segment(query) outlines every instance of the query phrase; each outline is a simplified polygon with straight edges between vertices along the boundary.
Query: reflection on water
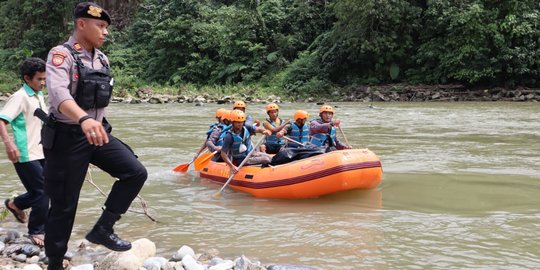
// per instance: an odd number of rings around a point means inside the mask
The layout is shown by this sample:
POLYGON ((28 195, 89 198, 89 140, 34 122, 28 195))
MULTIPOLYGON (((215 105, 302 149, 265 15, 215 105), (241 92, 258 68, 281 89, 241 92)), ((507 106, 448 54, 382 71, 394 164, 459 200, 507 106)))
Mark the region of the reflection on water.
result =
MULTIPOLYGON (((211 196, 222 186, 198 177, 197 173, 175 174, 170 170, 180 163, 188 162, 204 138, 204 133, 217 106, 195 107, 190 104, 142 105, 114 105, 110 108, 113 133, 133 147, 149 171, 149 179, 141 194, 150 206, 150 213, 160 221, 155 223, 136 213, 127 213, 116 227, 120 235, 129 239, 146 237, 157 243, 159 255, 168 257, 182 245, 187 244, 199 251, 213 247, 221 251, 223 258, 244 255, 269 263, 287 263, 317 266, 323 269, 436 269, 459 268, 534 269, 540 267, 539 216, 540 159, 540 106, 530 103, 383 103, 371 108, 361 103, 338 104, 336 116, 344 120, 343 128, 351 144, 358 147, 368 147, 380 156, 385 172, 384 179, 378 189, 366 191, 351 191, 308 200, 261 200, 228 188, 219 200, 211 196)), ((91 185, 84 185, 72 239, 82 239, 99 215, 104 199, 91 185)), ((0 197, 6 197, 13 190, 22 190, 13 168, 4 155, 0 153, 0 197)), ((318 106, 312 104, 281 104, 281 116, 287 120, 299 106, 316 116, 318 106)), ((108 175, 96 172, 92 175, 96 184, 108 192, 112 181, 108 175)), ((257 118, 264 118, 264 105, 251 105, 247 110, 257 118)), ((9 217, 1 226, 23 228, 9 217)))

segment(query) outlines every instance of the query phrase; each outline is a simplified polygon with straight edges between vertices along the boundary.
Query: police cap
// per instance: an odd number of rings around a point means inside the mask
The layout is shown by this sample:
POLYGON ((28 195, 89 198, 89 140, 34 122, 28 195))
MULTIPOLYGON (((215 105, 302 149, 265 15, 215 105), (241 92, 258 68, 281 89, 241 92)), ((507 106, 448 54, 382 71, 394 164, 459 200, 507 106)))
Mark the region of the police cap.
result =
POLYGON ((97 4, 92 2, 82 2, 77 4, 74 10, 74 19, 83 18, 88 18, 102 20, 106 21, 110 26, 111 22, 111 19, 109 13, 97 4))

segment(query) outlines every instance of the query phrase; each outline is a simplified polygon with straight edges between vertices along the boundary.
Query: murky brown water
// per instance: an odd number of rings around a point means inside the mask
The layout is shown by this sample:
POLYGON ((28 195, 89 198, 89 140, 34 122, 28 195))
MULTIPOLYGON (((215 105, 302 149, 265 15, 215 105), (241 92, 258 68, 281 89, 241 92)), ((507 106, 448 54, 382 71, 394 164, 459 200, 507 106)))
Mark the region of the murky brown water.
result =
MULTIPOLYGON (((347 103, 339 105, 336 116, 344 121, 343 127, 352 145, 359 147, 368 147, 380 156, 385 173, 382 183, 377 190, 347 192, 314 199, 296 201, 259 199, 228 189, 220 200, 211 197, 221 186, 199 178, 195 174, 177 175, 169 171, 176 165, 189 161, 203 138, 217 105, 196 107, 191 104, 147 105, 112 105, 110 110, 113 133, 133 147, 149 171, 149 179, 141 194, 145 198, 159 222, 153 223, 143 216, 132 213, 126 214, 117 227, 119 234, 128 239, 146 237, 157 243, 158 255, 169 257, 184 243, 199 251, 213 247, 221 251, 222 257, 233 257, 242 254, 266 263, 286 263, 316 266, 325 269, 540 269, 540 195, 540 105, 533 103, 376 103, 373 109, 362 103, 347 103)), ((72 239, 81 239, 98 216, 104 199, 92 186, 85 184, 72 239)), ((0 145, 0 197, 4 198, 12 191, 21 191, 22 187, 0 145)), ((316 115, 318 106, 310 104, 282 104, 281 116, 289 118, 298 107, 316 115)), ((93 177, 98 185, 107 191, 110 187, 110 177, 96 172, 93 177)), ((248 105, 248 110, 257 118, 262 118, 264 105, 248 105)), ((1 226, 10 227, 19 226, 9 217, 1 226)))

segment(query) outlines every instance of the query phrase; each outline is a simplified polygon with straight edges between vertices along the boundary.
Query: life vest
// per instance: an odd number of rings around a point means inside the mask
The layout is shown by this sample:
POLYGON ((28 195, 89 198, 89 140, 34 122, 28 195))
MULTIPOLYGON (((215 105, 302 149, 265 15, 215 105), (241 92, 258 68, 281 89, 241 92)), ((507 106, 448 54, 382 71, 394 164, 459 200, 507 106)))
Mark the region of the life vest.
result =
POLYGON ((242 131, 240 133, 242 136, 233 132, 231 128, 226 132, 232 135, 233 143, 230 149, 230 154, 232 157, 234 161, 242 161, 252 149, 252 145, 250 139, 251 136, 248 130, 244 127, 242 127, 242 131), (247 150, 241 153, 240 151, 240 147, 243 143, 246 146, 247 150))
POLYGON ((79 76, 77 84, 76 93, 74 97, 75 102, 84 110, 104 108, 109 104, 112 94, 113 89, 112 82, 112 77, 109 65, 105 60, 105 58, 102 54, 98 52, 98 56, 103 66, 101 69, 94 69, 85 66, 79 56, 80 53, 75 50, 68 44, 63 45, 71 52, 77 67, 79 76))
MULTIPOLYGON (((329 146, 335 146, 336 133, 336 129, 332 126, 330 129, 330 133, 320 133, 312 134, 311 137, 310 142, 315 145, 320 147, 327 144, 328 139, 330 139, 329 146)), ((320 121, 318 120, 313 120, 316 121, 320 121)))
MULTIPOLYGON (((307 124, 304 124, 301 129, 295 124, 297 123, 293 123, 291 127, 291 132, 289 135, 290 138, 303 144, 304 144, 309 141, 309 128, 307 124)), ((293 148, 297 148, 303 146, 293 142, 288 142, 288 147, 293 148)))
POLYGON ((221 124, 221 132, 219 136, 218 140, 215 145, 218 146, 222 146, 224 138, 228 131, 232 128, 232 124, 228 125, 224 124, 221 124))
POLYGON ((220 123, 213 123, 215 124, 211 124, 209 127, 208 131, 206 132, 207 138, 208 139, 211 134, 214 130, 214 129, 220 125, 222 124, 220 123))
MULTIPOLYGON (((280 138, 277 138, 276 133, 272 133, 272 135, 266 137, 266 143, 270 145, 284 145, 284 140, 280 138)), ((269 119, 266 119, 266 120, 272 127, 276 128, 277 126, 277 124, 269 119)), ((281 124, 283 121, 280 119, 279 119, 281 124)))

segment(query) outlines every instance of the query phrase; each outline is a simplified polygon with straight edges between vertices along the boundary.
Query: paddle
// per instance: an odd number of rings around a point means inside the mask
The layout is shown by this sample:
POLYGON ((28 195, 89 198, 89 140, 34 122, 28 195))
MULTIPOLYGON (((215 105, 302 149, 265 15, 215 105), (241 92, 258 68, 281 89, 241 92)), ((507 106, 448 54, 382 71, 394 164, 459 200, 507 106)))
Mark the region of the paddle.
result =
POLYGON ((214 156, 218 151, 213 151, 215 152, 208 152, 203 154, 196 159, 194 165, 195 170, 200 171, 203 167, 207 165, 208 163, 214 156))
POLYGON ((179 165, 173 169, 173 171, 178 172, 187 172, 187 171, 189 167, 196 159, 195 157, 188 163, 184 163, 179 165))
POLYGON ((304 146, 304 144, 300 142, 290 138, 291 137, 285 136, 283 136, 283 138, 291 142, 295 143, 299 145, 304 146))
POLYGON ((220 197, 221 193, 240 169, 241 169, 248 160, 252 154, 259 146, 264 140, 266 137, 266 135, 263 135, 261 138, 255 145, 252 149, 243 160, 237 168, 237 172, 231 174, 221 189, 212 196, 215 198, 216 198, 220 197))
POLYGON ((349 144, 349 143, 346 136, 345 135, 341 127, 342 126, 338 126, 338 128, 344 139, 347 145, 351 148, 353 147, 349 144))
POLYGON ((201 146, 201 147, 191 161, 188 163, 181 164, 174 168, 173 171, 178 172, 187 172, 187 171, 189 167, 196 159, 201 153, 205 153, 207 151, 206 146, 206 139, 201 146), (203 150, 204 148, 204 152, 203 150))

